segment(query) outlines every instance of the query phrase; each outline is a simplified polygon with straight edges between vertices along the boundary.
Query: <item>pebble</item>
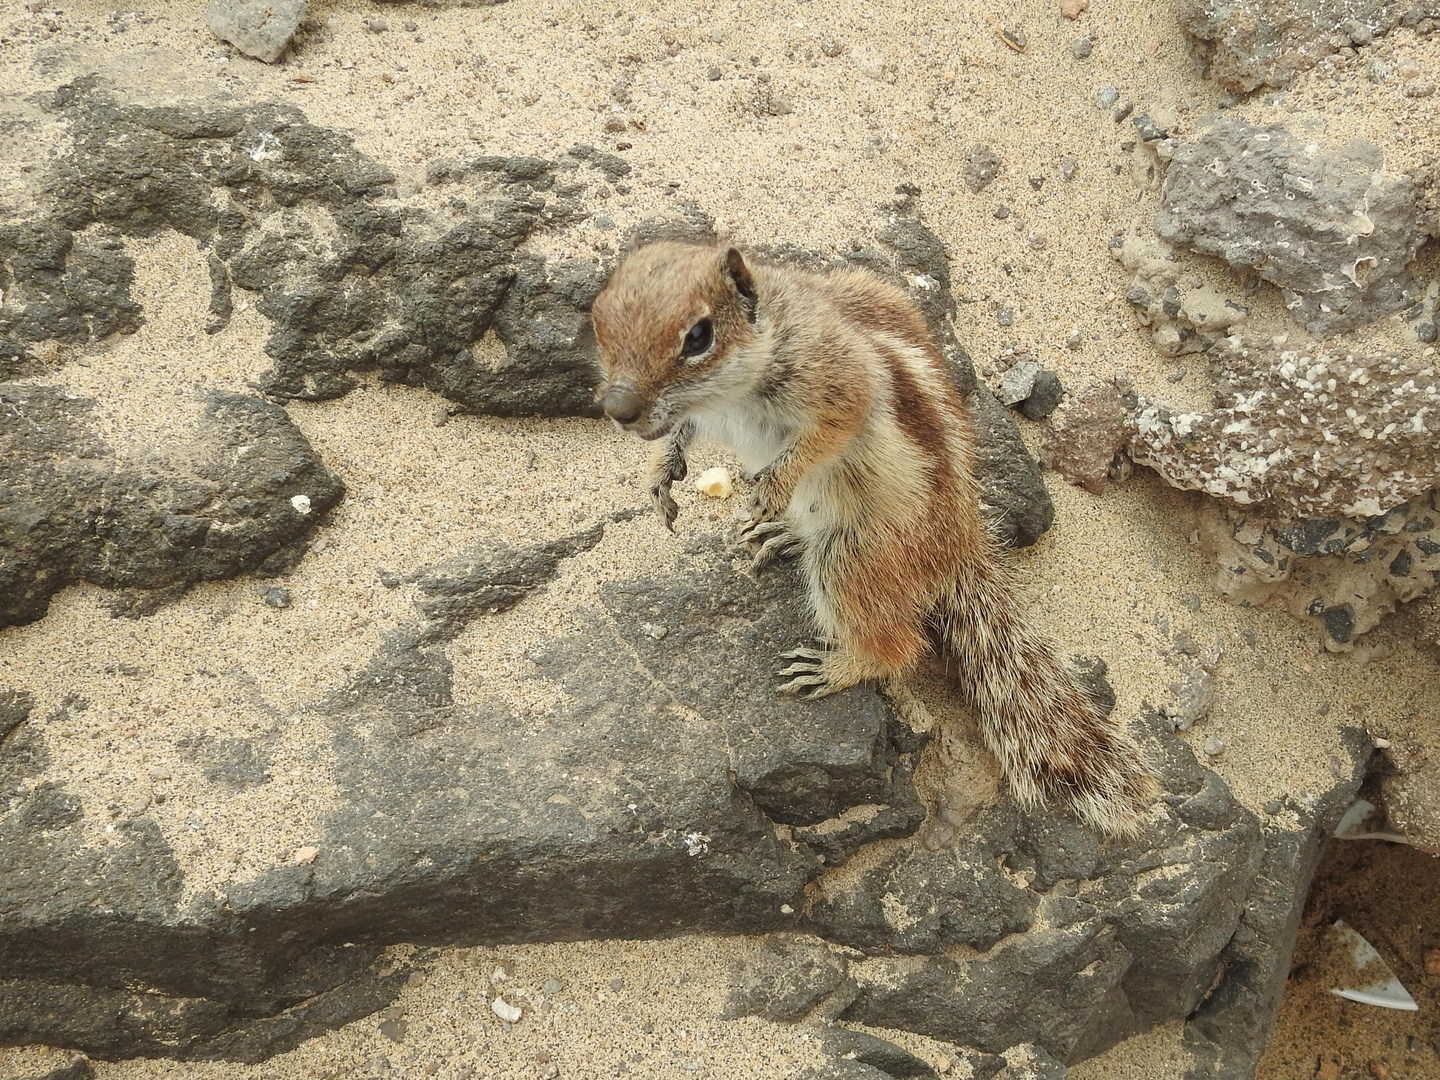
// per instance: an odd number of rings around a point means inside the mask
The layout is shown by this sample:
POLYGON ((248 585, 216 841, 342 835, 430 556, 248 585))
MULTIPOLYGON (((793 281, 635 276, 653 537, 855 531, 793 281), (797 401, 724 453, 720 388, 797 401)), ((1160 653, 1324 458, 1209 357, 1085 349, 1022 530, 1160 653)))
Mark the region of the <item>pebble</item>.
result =
POLYGON ((1058 5, 1061 16, 1071 20, 1077 19, 1079 15, 1088 9, 1089 0, 1060 0, 1058 5))
POLYGON ((491 1010, 498 1018, 507 1023, 517 1022, 523 1015, 522 1009, 507 1002, 500 996, 496 996, 491 1003, 491 1010))
POLYGON ((641 631, 654 640, 663 640, 668 634, 668 628, 661 624, 657 624, 648 622, 641 623, 641 631))
POLYGON ((1058 170, 1062 178, 1067 181, 1073 180, 1078 167, 1077 159, 1072 156, 1068 155, 1061 158, 1058 165, 1058 170))
POLYGON ((382 585, 388 588, 398 587, 402 583, 402 579, 398 574, 383 568, 377 568, 376 574, 378 579, 382 585))
POLYGON ((1013 211, 1006 204, 999 204, 993 212, 993 217, 999 220, 1003 220, 1009 217, 1013 211))
POLYGON ((1065 338, 1065 344, 1066 348, 1072 351, 1077 351, 1081 349, 1083 342, 1083 338, 1079 328, 1072 328, 1065 338))
POLYGON ((1074 40, 1071 44, 1071 48, 1072 56, 1076 59, 1085 59, 1092 55, 1093 49, 1093 45, 1092 41, 1088 36, 1074 40))
POLYGON ((1114 111, 1113 116, 1115 122, 1120 123, 1130 116, 1134 109, 1134 104, 1128 101, 1123 103, 1114 111))
POLYGON ((141 790, 125 803, 124 810, 132 816, 142 814, 151 804, 153 795, 147 790, 141 790))
POLYGON ((720 27, 715 27, 711 29, 710 34, 711 40, 716 43, 720 43, 724 41, 725 35, 724 29, 720 27))
POLYGON ((1115 86, 1107 86, 1100 91, 1098 97, 1099 104, 1103 108, 1110 108, 1119 100, 1120 92, 1115 86))
POLYGON ((1428 949, 1424 954, 1424 962, 1425 970, 1428 975, 1440 976, 1440 948, 1428 949))
POLYGON ((412 988, 418 988, 424 986, 427 981, 427 976, 426 972, 419 970, 411 972, 406 980, 406 986, 412 988))
POLYGON ((1032 421, 1040 421, 1051 415, 1058 406, 1063 395, 1063 388, 1057 375, 1053 371, 1043 370, 1035 377, 1033 389, 1028 397, 1018 405, 1022 414, 1032 421))
POLYGON ((1022 28, 1018 26, 1004 26, 1000 32, 1001 39, 1010 47, 1016 51, 1024 51, 1028 44, 1028 37, 1022 28))
POLYGON ((1433 322, 1426 322, 1416 326, 1416 332, 1418 340, 1424 343, 1434 343, 1440 335, 1437 332, 1437 325, 1433 322))
POLYGON ((1224 753, 1226 746, 1223 740, 1214 737, 1210 737, 1205 739, 1202 747, 1205 754, 1211 757, 1218 757, 1224 753))
POLYGON ((997 313, 997 321, 1000 326, 1005 327, 1009 327, 1013 325, 1014 321, 1014 310, 1009 307, 1001 307, 997 313))
POLYGON ((560 979, 552 977, 543 982, 542 989, 547 996, 554 996, 560 993, 564 988, 564 983, 560 979))
POLYGON ((1405 85, 1402 89, 1402 94, 1409 98, 1424 98, 1432 96, 1435 92, 1436 88, 1435 84, 1427 80, 1416 80, 1405 85))
POLYGON ((720 80, 722 76, 721 69, 717 66, 711 65, 706 72, 706 79, 709 81, 716 81, 720 80))
POLYGON ((1186 367, 1181 367, 1172 372, 1167 375, 1167 380, 1173 383, 1179 383, 1185 378, 1187 371, 1186 367))
POLYGON ((1030 234, 1027 238, 1027 243, 1029 247, 1035 250, 1044 250, 1048 245, 1048 238, 1042 234, 1030 234))
POLYGON ((610 986, 613 991, 621 991, 625 989, 625 981, 623 977, 618 977, 610 980, 610 986))
POLYGON ((293 865, 309 865, 313 863, 317 857, 319 850, 317 846, 311 845, 307 845, 299 848, 293 853, 292 859, 293 865))
POLYGON ((827 34, 820 42, 820 50, 827 57, 834 58, 839 56, 844 50, 844 45, 831 35, 827 34))
POLYGON ((386 33, 389 29, 388 21, 381 19, 368 19, 363 21, 364 28, 373 33, 386 33))
POLYGON ((610 216, 601 214, 593 218, 594 223, 597 228, 605 231, 610 231, 616 228, 614 220, 610 216))
POLYGON ((451 416, 447 408, 442 407, 435 409, 432 413, 432 423, 437 427, 443 427, 450 421, 451 416))
POLYGON ((408 1025, 406 1021, 401 1019, 383 1021, 379 1024, 378 1029, 380 1033, 392 1041, 398 1043, 404 1040, 408 1025))
POLYGON ((1279 800, 1270 800, 1265 803, 1263 807, 1266 813, 1273 816, 1280 813, 1283 808, 1283 802, 1279 800))
POLYGON ((265 604, 274 608, 287 608, 291 606, 291 599, 287 590, 281 587, 270 587, 265 592, 263 598, 265 604))
POLYGON ((379 1015, 382 1020, 398 1020, 402 1018, 405 1012, 404 1008, 397 1006, 390 1006, 380 1011, 379 1015))

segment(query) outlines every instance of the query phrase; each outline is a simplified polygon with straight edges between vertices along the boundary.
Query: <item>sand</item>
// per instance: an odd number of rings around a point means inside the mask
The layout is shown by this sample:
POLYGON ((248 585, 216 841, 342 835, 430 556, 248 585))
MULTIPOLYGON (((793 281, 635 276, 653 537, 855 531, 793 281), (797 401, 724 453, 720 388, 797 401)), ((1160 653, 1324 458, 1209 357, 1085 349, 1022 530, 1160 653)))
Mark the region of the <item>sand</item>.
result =
MULTIPOLYGON (((1096 0, 1076 23, 1061 19, 1052 0, 1007 4, 1004 21, 1025 28, 1027 51, 1007 48, 983 3, 602 4, 514 2, 485 10, 317 0, 294 57, 273 68, 239 56, 205 29, 203 1, 39 4, 0 0, 0 93, 17 102, 70 72, 98 70, 126 100, 287 100, 396 171, 401 200, 423 203, 425 162, 489 152, 559 156, 578 142, 621 154, 636 167, 630 192, 610 191, 603 210, 612 223, 536 241, 550 253, 609 253, 627 226, 693 200, 738 242, 843 250, 874 232, 874 207, 909 182, 950 255, 960 337, 988 378, 1007 352, 1029 351, 1073 390, 1124 371, 1149 398, 1204 408, 1211 390, 1201 362, 1160 357, 1123 299, 1129 277, 1107 252, 1112 235, 1149 229, 1159 188, 1153 153, 1095 100, 1110 85, 1181 137, 1197 129, 1222 96, 1201 74, 1174 17, 1144 0, 1096 0), (990 145, 1005 162, 996 181, 976 196, 959 178, 974 143, 990 145), (1094 40, 1092 56, 1076 61, 1069 47, 1081 35, 1094 40)), ((39 623, 0 632, 0 682, 33 690, 57 774, 86 801, 94 830, 142 802, 177 852, 190 893, 255 877, 311 840, 331 798, 325 742, 305 712, 411 613, 412 587, 385 588, 375 569, 415 569, 489 535, 524 544, 559 537, 622 507, 638 506, 645 449, 601 423, 456 417, 437 425, 446 403, 423 391, 368 382, 343 400, 287 408, 348 491, 302 564, 281 582, 253 578, 203 585, 149 620, 109 620, 96 588, 67 589, 39 623), (174 744, 192 734, 267 736, 276 754, 265 792, 218 790, 174 744), (277 613, 257 597, 282 582, 295 606, 277 613), (75 692, 91 701, 84 713, 59 711, 75 692)), ((1342 729, 1436 713, 1437 662, 1411 637, 1382 625, 1368 654, 1326 654, 1315 632, 1278 611, 1235 608, 1217 597, 1193 539, 1196 519, 1216 508, 1143 472, 1097 498, 1046 475, 1058 511, 1055 529, 1018 558, 1027 606, 1069 649, 1106 659, 1124 717, 1166 699, 1180 634, 1221 651, 1216 709, 1188 738, 1224 742, 1210 762, 1251 809, 1327 788, 1342 729)), ((259 1066, 138 1061, 96 1065, 101 1078, 378 1076, 377 1055, 411 1075, 490 1076, 784 1076, 820 1057, 804 1028, 715 1020, 731 964, 757 945, 750 939, 691 938, 426 952, 426 981, 401 995, 409 1029, 395 1044, 368 1018, 259 1066), (490 1012, 491 975, 500 960, 515 965, 505 991, 559 978, 566 988, 507 1032, 490 1012)), ((97 400, 102 432, 122 454, 145 455, 194 423, 198 389, 242 391, 265 370, 267 324, 241 289, 229 328, 205 336, 206 264, 192 240, 169 234, 128 244, 148 325, 100 355, 74 358, 46 380, 97 400)), ((459 700, 478 694, 482 669, 520 711, 550 704, 517 679, 528 647, 581 621, 601 579, 670 562, 687 533, 724 531, 733 507, 684 490, 678 540, 647 516, 618 526, 539 595, 470 629, 450 646, 459 700)), ((1336 142, 1359 135, 1381 144, 1394 171, 1433 165, 1424 134, 1440 128, 1440 98, 1407 99, 1361 74, 1369 54, 1435 71, 1440 44, 1401 30, 1355 59, 1304 75, 1278 106, 1259 94, 1234 111, 1249 121, 1282 120, 1336 142)), ((1179 1024, 1167 1025, 1072 1071, 1081 1080, 1179 1077, 1179 1024)), ((0 205, 25 209, 19 169, 45 160, 44 140, 0 151, 0 205)), ((1184 269, 1239 299, 1242 286, 1214 260, 1182 256, 1184 269)), ((1276 292, 1247 295, 1256 328, 1290 328, 1276 292)), ((959 767, 933 780, 935 799, 973 798, 959 767)), ((0 1051, 0 1077, 27 1075, 40 1051, 0 1051)), ((934 1062, 945 1048, 905 1033, 886 1033, 934 1062)), ((1345 340, 1387 343, 1398 329, 1385 320, 1345 340)), ((955 731, 957 709, 916 694, 955 731)), ((1267 1080, 1312 1075, 1269 1062, 1267 1080)), ((726 460, 702 448, 694 469, 726 460)), ((1021 421, 1033 449, 1040 429, 1021 421)))

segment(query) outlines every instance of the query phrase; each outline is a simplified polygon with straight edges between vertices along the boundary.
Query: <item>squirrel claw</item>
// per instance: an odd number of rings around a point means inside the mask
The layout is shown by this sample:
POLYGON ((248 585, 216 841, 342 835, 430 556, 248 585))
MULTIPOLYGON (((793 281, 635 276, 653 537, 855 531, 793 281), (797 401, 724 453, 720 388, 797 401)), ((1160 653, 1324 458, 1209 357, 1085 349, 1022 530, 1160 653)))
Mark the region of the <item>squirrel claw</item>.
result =
POLYGON ((798 539, 788 532, 782 531, 764 541, 752 559, 751 573, 759 573, 777 560, 792 554, 799 544, 798 539))
POLYGON ((776 519, 758 518, 749 521, 741 527, 738 536, 741 543, 759 543, 768 538, 772 538, 776 534, 785 534, 787 530, 784 522, 776 519))
POLYGON ((651 488, 651 498, 653 504, 659 513, 668 531, 674 532, 674 523, 678 515, 678 506, 670 492, 670 484, 662 483, 651 488))
POLYGON ((798 647, 780 654, 780 658, 815 662, 822 663, 827 655, 825 650, 802 647, 798 647))
MULTIPOLYGON (((829 695, 837 690, 828 678, 819 674, 802 674, 779 686, 779 692, 801 696, 809 700, 815 700, 829 695)), ((780 674, 789 674, 788 670, 780 674)))

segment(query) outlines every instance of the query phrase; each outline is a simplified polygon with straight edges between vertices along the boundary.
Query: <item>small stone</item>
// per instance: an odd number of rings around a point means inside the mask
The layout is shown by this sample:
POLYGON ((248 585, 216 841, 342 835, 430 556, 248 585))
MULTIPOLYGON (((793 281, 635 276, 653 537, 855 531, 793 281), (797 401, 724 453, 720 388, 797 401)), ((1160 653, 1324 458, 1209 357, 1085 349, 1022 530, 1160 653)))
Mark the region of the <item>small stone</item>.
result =
POLYGON ((150 791, 143 789, 126 802, 124 808, 127 813, 133 816, 141 814, 151 805, 152 795, 150 791))
POLYGON ((551 1055, 547 1050, 541 1049, 536 1052, 534 1059, 538 1064, 548 1064, 551 1059, 551 1055))
POLYGON ((404 1040, 408 1024, 404 1019, 384 1020, 378 1026, 379 1032, 387 1038, 396 1043, 400 1043, 404 1040))
POLYGON ((1013 211, 1006 204, 999 204, 993 212, 993 217, 998 220, 1003 220, 1009 217, 1013 211))
POLYGON ((1424 957, 1424 963, 1426 974, 1434 976, 1440 976, 1440 948, 1425 950, 1424 957))
POLYGON ((936 1074, 945 1075, 949 1073, 953 1067, 953 1064, 947 1057, 941 1056, 936 1059, 934 1066, 936 1074))
POLYGON ((1083 338, 1079 328, 1072 328, 1065 338, 1065 344, 1066 348, 1072 351, 1077 351, 1082 348, 1083 338))
POLYGON ((418 988, 424 986, 428 979, 427 973, 423 971, 417 970, 411 972, 407 977, 406 982, 406 986, 410 988, 418 988))
POLYGON ((381 19, 366 19, 361 23, 367 30, 376 34, 388 32, 389 28, 388 21, 381 19))
POLYGON ((546 980, 542 986, 542 990, 545 995, 552 997, 559 994, 564 988, 564 984, 560 979, 552 977, 546 980))
POLYGON ((418 24, 412 20, 405 20, 403 23, 403 30, 408 33, 415 33, 418 29, 418 24))
POLYGON ((402 583, 402 579, 398 574, 383 568, 377 568, 376 574, 378 579, 382 585, 388 588, 393 588, 397 587, 402 583))
POLYGON ((1093 51, 1093 42, 1088 36, 1074 40, 1071 44, 1071 49, 1072 55, 1076 60, 1089 58, 1093 51))
POLYGON ((1061 158, 1058 165, 1058 170, 1062 178, 1067 181, 1073 180, 1078 167, 1078 163, 1075 157, 1067 155, 1061 158))
POLYGON ((608 133, 614 134, 623 132, 626 128, 626 124, 623 118, 613 115, 606 118, 602 124, 602 130, 608 133))
POLYGON ((831 35, 827 34, 821 41, 819 46, 822 53, 827 57, 834 58, 840 56, 844 51, 844 45, 831 35))
POLYGON ((1041 190, 1047 178, 1044 176, 1034 176, 1028 178, 1028 182, 1032 189, 1037 192, 1041 190))
POLYGON ((662 640, 668 635, 668 628, 661 624, 645 622, 641 624, 641 631, 654 640, 662 640))
POLYGON ((1061 15, 1067 19, 1074 20, 1078 18, 1080 14, 1087 10, 1089 5, 1089 0, 1059 0, 1059 10, 1061 15))
POLYGON ((984 190, 996 177, 1003 163, 997 154, 988 146, 977 143, 971 147, 961 173, 971 193, 977 194, 984 190))
POLYGON ((308 496, 301 494, 297 494, 289 500, 293 509, 302 516, 307 515, 311 512, 311 501, 308 496))
POLYGON ((1116 108, 1113 114, 1113 119, 1117 124, 1122 122, 1132 114, 1135 107, 1133 103, 1126 101, 1116 108))
POLYGON ((1009 307, 1001 307, 997 312, 996 318, 999 325, 1003 327, 1009 327, 1013 325, 1014 321, 1014 310, 1009 307))
POLYGON ((1419 341, 1427 344, 1436 342, 1438 336, 1436 323, 1432 322, 1425 322, 1420 324, 1416 328, 1416 334, 1419 341))
POLYGON ((277 63, 290 46, 291 40, 307 10, 306 0, 211 0, 206 15, 206 22, 212 32, 244 53, 268 63, 277 63))
POLYGON ((443 427, 450 421, 451 416, 448 409, 442 407, 435 409, 432 413, 432 423, 437 427, 443 427))
POLYGON ((1027 238, 1027 245, 1034 250, 1042 250, 1048 246, 1048 238, 1042 234, 1030 234, 1027 238))
POLYGON ((500 996, 496 996, 491 1003, 491 1010, 499 1019, 507 1023, 516 1023, 524 1014, 522 1009, 507 1002, 500 996))
POLYGON ((1332 1058, 1327 1058, 1320 1061, 1314 1075, 1316 1080, 1340 1080, 1341 1074, 1341 1068, 1338 1062, 1332 1058))
POLYGON ((1028 44, 1028 38, 1022 27, 1013 25, 1003 27, 1000 31, 1000 36, 1007 46, 1016 51, 1023 52, 1028 44))
POLYGON ((1171 372, 1166 376, 1168 381, 1175 383, 1182 382, 1188 372, 1184 366, 1171 372))
POLYGON ((617 991, 625 990, 625 981, 622 976, 610 980, 610 986, 612 990, 617 991))
POLYGON ((1109 108, 1114 105, 1119 100, 1120 92, 1115 86, 1107 86, 1100 91, 1098 97, 1099 104, 1103 108, 1109 108))
POLYGON ((1370 1074, 1377 1080, 1390 1080, 1392 1074, 1387 1064, 1379 1060, 1370 1060, 1367 1067, 1370 1074))
POLYGON ((706 79, 709 81, 716 81, 720 80, 722 76, 721 69, 717 66, 711 65, 706 72, 706 79))
POLYGON ((1267 814, 1273 816, 1279 814, 1283 808, 1283 802, 1279 800, 1270 800, 1265 803, 1263 808, 1267 814))
POLYGON ((263 596, 264 603, 268 606, 281 609, 291 607, 291 599, 287 590, 279 586, 267 588, 263 596))
POLYGON ((724 41, 725 37, 725 32, 723 28, 717 26, 712 28, 710 32, 710 37, 713 42, 720 43, 724 41))
POLYGON ((1042 369, 1037 375, 1030 395, 1019 404, 1019 411, 1032 421, 1040 421, 1051 415, 1058 406, 1063 395, 1063 388, 1056 372, 1042 369))
POLYGON ((403 1017, 405 1013, 404 1008, 397 1006, 391 1006, 381 1010, 378 1014, 382 1020, 397 1020, 403 1017))
POLYGON ((1214 757, 1218 757, 1222 755, 1226 749, 1226 745, 1223 740, 1214 737, 1210 737, 1205 739, 1202 745, 1203 751, 1207 756, 1214 757))
POLYGON ((292 863, 295 865, 309 865, 314 863, 318 855, 319 850, 317 846, 311 845, 305 845, 295 850, 292 856, 292 863))
POLYGON ((1415 80, 1404 85, 1401 91, 1403 96, 1416 99, 1431 97, 1435 92, 1436 88, 1435 83, 1425 80, 1415 80))

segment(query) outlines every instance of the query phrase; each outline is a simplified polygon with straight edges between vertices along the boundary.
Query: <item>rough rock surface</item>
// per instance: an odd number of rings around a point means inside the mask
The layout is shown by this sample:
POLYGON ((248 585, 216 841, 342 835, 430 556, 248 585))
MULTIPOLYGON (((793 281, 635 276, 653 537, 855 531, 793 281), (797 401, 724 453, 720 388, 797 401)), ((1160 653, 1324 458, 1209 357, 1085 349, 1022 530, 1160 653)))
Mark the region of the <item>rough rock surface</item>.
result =
POLYGON ((1386 175, 1382 150, 1357 139, 1339 148, 1323 149, 1275 123, 1260 128, 1226 117, 1196 137, 1172 146, 1155 225, 1161 239, 1216 256, 1279 286, 1298 323, 1320 337, 1351 329, 1411 305, 1421 295, 1407 267, 1426 236, 1414 182, 1409 177, 1386 175))
POLYGON ((1440 381, 1434 363, 1424 358, 1328 350, 1284 350, 1235 338, 1215 350, 1216 408, 1206 413, 1175 413, 1159 405, 1145 404, 1138 413, 1133 459, 1156 470, 1173 486, 1190 489, 1292 520, 1335 517, 1378 518, 1440 485, 1440 381))
POLYGON ((289 47, 292 39, 307 11, 307 0, 211 0, 206 13, 206 21, 211 31, 246 54, 268 63, 278 62, 289 47))
POLYGON ((1419 10, 1412 0, 1187 0, 1179 12, 1182 27, 1196 42, 1207 61, 1209 76, 1231 91, 1248 92, 1263 86, 1286 87, 1295 77, 1341 47, 1368 44, 1374 37, 1399 25, 1409 11, 1419 10))
POLYGON ((1150 326, 1157 350, 1168 357, 1207 351, 1249 317, 1249 310, 1202 282, 1184 276, 1172 249, 1161 243, 1132 236, 1111 240, 1111 252, 1135 277, 1125 295, 1143 325, 1150 326))
POLYGON ((325 467, 282 408, 256 398, 220 393, 202 395, 195 432, 187 447, 177 431, 176 444, 157 449, 149 460, 119 459, 88 426, 86 415, 93 403, 40 385, 0 382, 0 594, 0 627, 27 622, 43 615, 52 594, 80 580, 116 590, 115 610, 139 614, 199 581, 231 577, 263 567, 275 571, 298 559, 306 533, 343 495, 343 485, 325 467))
POLYGON ((1358 637, 1377 626, 1385 615, 1433 590, 1440 577, 1440 511, 1433 491, 1383 515, 1360 521, 1337 518, 1315 518, 1296 523, 1233 510, 1202 515, 1198 524, 1202 550, 1216 562, 1215 586, 1222 595, 1244 605, 1279 603, 1295 617, 1315 623, 1330 651, 1348 651, 1358 637))
POLYGON ((1135 431, 1134 412, 1139 399, 1123 378, 1095 384, 1076 394, 1047 421, 1041 458, 1043 465, 1058 472, 1067 480, 1095 494, 1101 494, 1109 480, 1118 478, 1117 456, 1127 447, 1135 431))
POLYGON ((183 903, 181 874, 158 830, 142 816, 118 822, 111 843, 96 847, 79 800, 44 774, 44 748, 32 734, 24 694, 7 697, 1 751, 9 810, 0 829, 1 1042, 46 1041, 106 1055, 161 1054, 184 1057, 264 1057, 313 1033, 316 1017, 352 1018, 382 1006, 402 975, 375 967, 378 946, 397 940, 440 942, 563 940, 620 933, 642 936, 689 930, 765 930, 795 923, 806 883, 823 865, 810 849, 777 833, 777 823, 816 824, 858 806, 919 808, 909 781, 910 758, 890 739, 896 723, 875 691, 856 689, 801 709, 772 692, 773 654, 804 637, 791 578, 780 574, 757 583, 732 571, 709 544, 696 545, 683 576, 611 584, 586 630, 553 641, 532 656, 536 680, 564 692, 550 717, 522 718, 498 701, 461 709, 452 698, 450 664, 434 640, 501 605, 484 599, 542 582, 558 560, 596 543, 602 531, 595 527, 537 552, 494 545, 416 575, 423 588, 416 624, 390 638, 366 668, 318 709, 329 721, 340 798, 315 843, 319 857, 183 903), (644 629, 659 616, 674 629, 658 640, 644 629), (618 651, 639 654, 644 667, 609 662, 618 651))

